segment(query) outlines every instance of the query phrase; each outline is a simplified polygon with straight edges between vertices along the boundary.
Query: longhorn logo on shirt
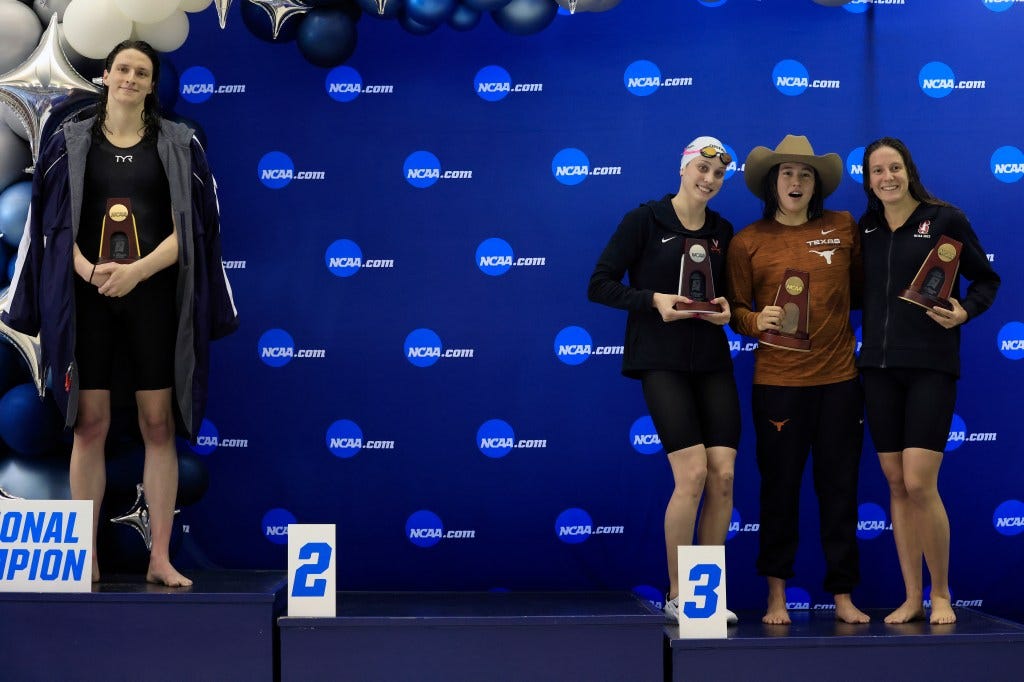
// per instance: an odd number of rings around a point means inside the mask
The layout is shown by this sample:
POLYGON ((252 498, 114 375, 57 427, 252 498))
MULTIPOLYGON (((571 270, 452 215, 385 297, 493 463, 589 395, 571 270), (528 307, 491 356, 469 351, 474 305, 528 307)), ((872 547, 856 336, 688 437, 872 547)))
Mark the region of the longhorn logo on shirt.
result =
POLYGON ((770 423, 775 426, 778 432, 781 432, 783 427, 791 419, 787 418, 786 420, 780 421, 769 420, 770 423))
POLYGON ((832 265, 832 256, 836 253, 837 249, 833 249, 824 251, 820 251, 811 249, 809 252, 814 253, 824 258, 827 264, 832 265))
POLYGON ((929 234, 930 224, 930 220, 923 220, 919 225, 917 229, 917 233, 924 235, 929 234))

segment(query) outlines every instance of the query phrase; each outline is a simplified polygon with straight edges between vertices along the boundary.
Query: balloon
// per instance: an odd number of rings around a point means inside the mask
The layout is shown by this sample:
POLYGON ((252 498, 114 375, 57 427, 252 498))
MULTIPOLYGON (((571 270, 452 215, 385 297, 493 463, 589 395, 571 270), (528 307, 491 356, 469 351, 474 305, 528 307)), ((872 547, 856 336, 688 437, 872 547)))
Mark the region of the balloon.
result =
MULTIPOLYGON (((33 384, 36 389, 37 396, 43 396, 45 392, 45 383, 41 361, 41 350, 38 336, 30 336, 12 328, 0 320, 0 337, 12 344, 21 355, 31 375, 33 384)), ((7 310, 11 293, 10 287, 0 292, 0 310, 7 310)))
POLYGON ((69 469, 66 461, 55 459, 26 459, 18 457, 8 457, 0 462, 0 489, 4 490, 8 497, 16 497, 39 500, 70 499, 69 469))
POLYGON ((43 132, 52 109, 61 103, 93 99, 99 89, 76 72, 60 49, 58 38, 60 26, 53 17, 38 46, 22 65, 0 76, 0 101, 10 106, 24 127, 28 131, 33 161, 37 158, 43 139, 43 132))
POLYGON ((54 14, 58 15, 58 21, 62 21, 65 10, 72 0, 34 0, 32 4, 34 10, 43 25, 47 25, 54 14))
POLYGON ((57 444, 62 421, 52 400, 40 400, 35 386, 30 383, 24 383, 11 388, 0 399, 0 437, 11 449, 24 456, 37 456, 45 454, 53 450, 57 444))
POLYGON ((508 4, 490 13, 492 17, 498 26, 510 33, 518 35, 527 35, 543 30, 553 21, 558 11, 558 5, 552 0, 511 0, 508 4))
POLYGON ((486 11, 489 12, 500 8, 507 4, 511 0, 462 0, 463 4, 468 7, 482 12, 486 11))
POLYGON ((458 6, 448 20, 448 24, 456 30, 465 31, 472 29, 478 24, 481 16, 481 12, 468 6, 463 4, 458 6))
POLYGON ((201 457, 191 452, 178 452, 178 488, 176 498, 176 506, 185 507, 196 503, 204 496, 209 487, 209 473, 206 464, 201 457))
POLYGON ((222 30, 226 28, 226 20, 229 9, 233 0, 214 0, 218 16, 219 25, 222 30))
POLYGON ((351 56, 356 47, 357 37, 354 21, 342 10, 333 8, 312 9, 299 27, 297 37, 297 45, 305 59, 316 66, 331 67, 341 64, 351 56))
POLYGON ((6 72, 20 63, 31 53, 38 42, 42 29, 37 16, 28 6, 17 2, 0 3, 0 72, 6 72))
MULTIPOLYGON (((268 21, 270 29, 268 38, 258 33, 256 35, 262 39, 277 42, 285 25, 292 19, 305 14, 310 11, 309 6, 297 0, 248 0, 243 6, 243 19, 247 18, 246 6, 258 8, 257 14, 262 13, 266 19, 264 23, 254 22, 263 27, 263 34, 268 21)), ((281 38, 281 40, 292 40, 295 35, 295 22, 289 22, 293 25, 289 38, 281 38)), ((253 26, 247 19, 246 24, 252 32, 253 26)))
POLYGON ((9 106, 1 105, 3 119, 9 125, 0 125, 0 188, 6 187, 22 177, 26 169, 33 163, 29 145, 8 126, 15 125, 21 130, 22 126, 20 120, 16 119, 14 112, 9 106))
POLYGON ((179 10, 190 13, 195 13, 203 11, 212 4, 212 0, 181 0, 178 6, 179 10))
MULTIPOLYGON (((291 41, 295 39, 299 21, 288 21, 295 14, 281 16, 275 20, 275 15, 272 9, 266 8, 258 3, 247 0, 241 4, 241 13, 243 22, 250 32, 258 38, 267 42, 280 43, 291 41)), ((303 8, 302 14, 309 11, 308 8, 303 8)), ((261 2, 268 2, 271 0, 261 0, 261 2)))
POLYGON ((112 0, 117 8, 126 16, 138 23, 157 23, 164 20, 177 10, 179 0, 112 0))
POLYGON ((130 37, 132 29, 132 20, 121 12, 115 5, 113 0, 74 0, 65 11, 62 27, 69 43, 76 51, 84 56, 95 59, 105 58, 114 46, 130 37))
POLYGON ((4 341, 0 341, 0 395, 4 394, 13 386, 29 381, 30 377, 21 357, 13 345, 4 341))
POLYGON ((304 0, 305 4, 314 7, 331 7, 343 10, 356 23, 361 16, 363 10, 356 0, 304 0))
POLYGON ((613 8, 619 4, 621 0, 556 0, 558 5, 570 11, 570 13, 581 12, 602 12, 613 8))
POLYGON ((406 0, 406 6, 405 11, 408 17, 419 24, 428 25, 438 25, 446 20, 456 8, 456 0, 406 0))
POLYGON ((172 52, 183 45, 189 33, 189 21, 185 13, 181 11, 176 11, 161 21, 153 23, 135 23, 134 30, 139 39, 147 42, 159 52, 172 52))
POLYGON ((27 218, 32 189, 32 182, 24 181, 11 185, 0 193, 0 239, 13 248, 17 248, 21 240, 27 218))
POLYGON ((416 21, 408 16, 406 12, 402 11, 398 16, 399 23, 406 31, 415 35, 425 35, 434 31, 440 24, 425 24, 416 21))
POLYGON ((356 2, 365 13, 375 18, 386 19, 393 19, 397 17, 402 6, 401 0, 356 0, 356 2))
POLYGON ((62 30, 59 36, 59 46, 65 56, 72 66, 81 76, 95 85, 99 85, 98 79, 102 77, 105 64, 105 58, 95 59, 83 56, 76 51, 68 42, 62 30))

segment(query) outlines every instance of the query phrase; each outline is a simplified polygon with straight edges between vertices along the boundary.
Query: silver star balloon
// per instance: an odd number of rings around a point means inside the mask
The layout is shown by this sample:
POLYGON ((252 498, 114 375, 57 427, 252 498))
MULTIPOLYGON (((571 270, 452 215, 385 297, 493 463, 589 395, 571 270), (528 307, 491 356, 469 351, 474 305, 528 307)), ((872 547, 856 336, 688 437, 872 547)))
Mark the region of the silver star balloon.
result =
POLYGON ((0 486, 0 499, 18 500, 25 499, 13 495, 9 493, 0 486))
MULTIPOLYGON (((110 522, 126 525, 136 529, 144 541, 147 551, 152 551, 152 536, 148 506, 145 498, 143 484, 136 484, 137 497, 131 508, 123 515, 111 518, 110 522)), ((181 510, 174 510, 174 515, 178 514, 181 510)))
POLYGON ((288 20, 295 16, 305 14, 310 10, 310 6, 298 0, 247 0, 260 7, 269 17, 272 25, 272 36, 276 40, 281 29, 288 20))
POLYGON ((52 116, 77 104, 91 101, 100 89, 80 75, 70 63, 60 46, 60 25, 54 13, 37 47, 23 64, 0 76, 0 101, 8 104, 28 132, 33 164, 37 158, 52 116))
POLYGON ((569 10, 572 15, 578 11, 583 12, 602 12, 613 8, 618 5, 621 0, 556 0, 557 4, 564 8, 569 10))
POLYGON ((226 22, 228 13, 233 0, 214 0, 218 17, 220 29, 226 29, 226 22))
MULTIPOLYGON (((30 336, 12 328, 0 320, 0 335, 11 343, 22 356, 29 368, 37 393, 41 398, 45 393, 45 383, 43 379, 43 370, 41 362, 41 352, 39 336, 30 336)), ((8 310, 10 295, 10 287, 0 292, 0 310, 8 310)))

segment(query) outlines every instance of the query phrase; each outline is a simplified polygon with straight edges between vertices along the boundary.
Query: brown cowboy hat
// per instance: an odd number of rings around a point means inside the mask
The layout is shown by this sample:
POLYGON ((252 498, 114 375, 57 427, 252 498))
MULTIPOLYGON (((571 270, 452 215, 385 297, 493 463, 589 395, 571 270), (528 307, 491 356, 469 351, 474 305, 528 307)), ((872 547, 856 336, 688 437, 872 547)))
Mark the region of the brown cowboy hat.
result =
POLYGON ((824 198, 835 192, 842 178, 843 163, 839 155, 835 153, 816 155, 807 137, 787 134, 774 150, 761 146, 754 148, 746 158, 744 172, 746 183, 751 192, 763 200, 762 184, 764 178, 774 166, 787 162, 803 163, 817 170, 824 198))

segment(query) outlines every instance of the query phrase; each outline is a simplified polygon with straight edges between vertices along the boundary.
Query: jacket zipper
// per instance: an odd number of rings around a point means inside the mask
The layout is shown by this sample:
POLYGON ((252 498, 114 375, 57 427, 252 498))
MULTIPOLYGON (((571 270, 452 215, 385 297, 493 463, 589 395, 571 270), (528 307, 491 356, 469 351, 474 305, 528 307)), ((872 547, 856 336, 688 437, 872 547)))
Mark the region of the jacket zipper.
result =
POLYGON ((882 344, 882 354, 881 367, 886 368, 887 348, 887 333, 890 317, 890 310, 892 295, 891 285, 892 281, 892 263, 893 245, 895 233, 890 230, 887 258, 885 297, 885 313, 883 325, 882 344))

